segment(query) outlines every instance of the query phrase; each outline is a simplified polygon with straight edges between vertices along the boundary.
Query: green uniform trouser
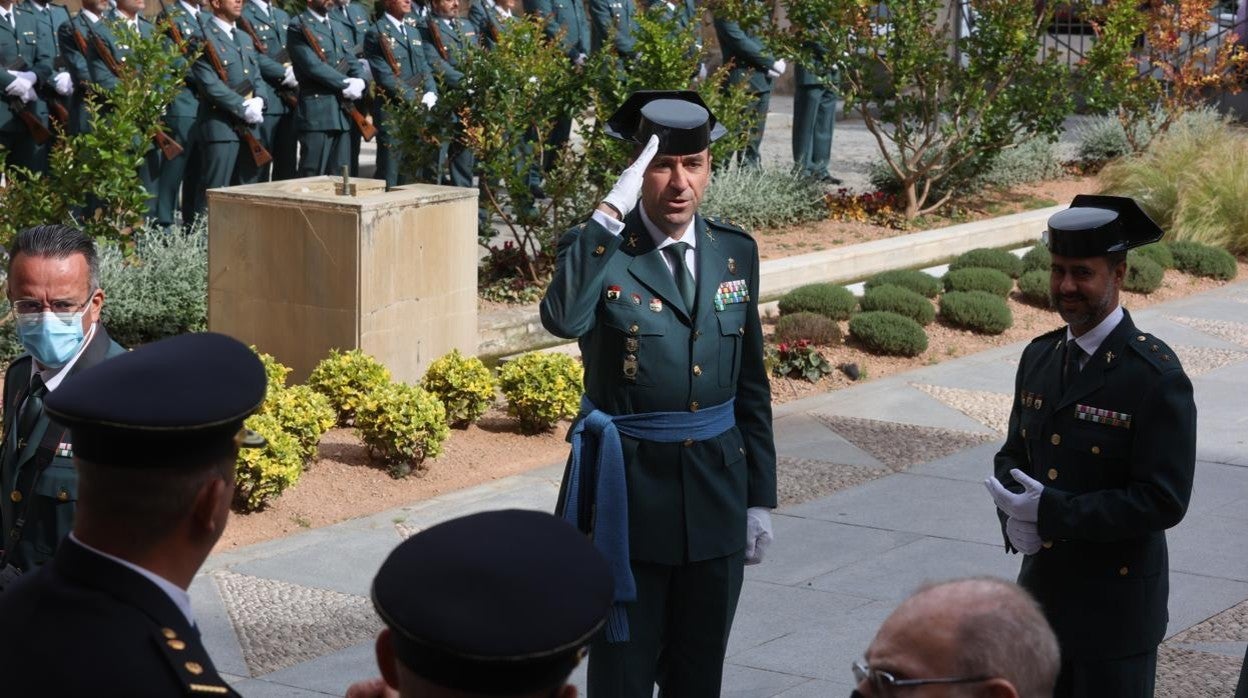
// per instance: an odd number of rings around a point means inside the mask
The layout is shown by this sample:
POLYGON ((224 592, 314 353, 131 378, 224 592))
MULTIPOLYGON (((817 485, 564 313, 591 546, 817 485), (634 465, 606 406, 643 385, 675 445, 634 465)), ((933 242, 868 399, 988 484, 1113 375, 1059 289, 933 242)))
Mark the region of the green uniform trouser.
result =
POLYGON ((1112 696, 1116 698, 1150 698, 1154 695, 1157 655, 1155 651, 1109 660, 1083 660, 1063 657, 1054 693, 1054 698, 1083 698, 1095 696, 1112 696))
POLYGON ((771 91, 753 94, 754 100, 752 107, 755 112, 757 121, 751 128, 749 134, 749 139, 743 151, 740 152, 740 159, 743 164, 754 167, 761 167, 761 144, 763 139, 770 100, 771 91))
POLYGON ((166 117, 164 119, 167 133, 183 148, 182 154, 171 160, 165 160, 161 163, 158 178, 156 220, 161 226, 171 226, 174 221, 174 213, 178 210, 179 190, 181 194, 181 211, 184 225, 190 225, 198 212, 196 204, 202 197, 200 138, 196 117, 166 117))
MULTIPOLYGON (((350 173, 353 178, 358 177, 362 136, 353 121, 348 134, 349 144, 349 155, 350 173)), ((367 113, 362 110, 361 113, 367 113)))
POLYGON ((660 686, 661 695, 676 698, 716 698, 720 697, 724 656, 743 581, 744 555, 743 551, 732 555, 674 566, 636 561, 631 562, 637 590, 637 601, 628 607, 630 641, 609 644, 602 634, 590 645, 587 694, 595 698, 651 698, 656 683, 660 686))
POLYGON ((204 169, 201 188, 195 205, 197 213, 207 213, 206 190, 241 184, 248 184, 258 182, 261 168, 257 167, 249 151, 244 149, 240 141, 214 141, 201 144, 204 169))
POLYGON ((305 177, 329 174, 335 176, 340 175, 342 166, 348 165, 350 156, 349 131, 304 131, 299 134, 300 144, 302 149, 297 173, 299 177, 305 177))
POLYGON ((295 124, 295 112, 292 110, 282 115, 266 115, 261 128, 260 139, 273 157, 273 161, 258 172, 256 180, 262 182, 271 179, 275 181, 291 179, 297 176, 296 158, 297 154, 298 136, 295 124))
POLYGON ((376 162, 376 167, 373 177, 377 179, 384 179, 388 188, 408 183, 411 179, 403 174, 402 167, 402 153, 396 137, 389 129, 388 119, 383 116, 376 119, 378 131, 376 138, 377 149, 376 162))
POLYGON ((158 178, 165 161, 160 150, 153 145, 147 152, 138 170, 140 181, 143 187, 148 194, 146 218, 156 219, 158 178))
POLYGON ((6 131, 0 132, 0 161, 8 167, 23 167, 34 173, 46 173, 48 167, 49 147, 52 141, 48 141, 43 144, 36 144, 23 123, 15 117, 16 125, 22 130, 6 131))
POLYGON ((794 164, 799 173, 809 177, 821 178, 829 175, 830 154, 834 131, 837 94, 829 85, 799 85, 795 92, 792 132, 792 148, 794 164))

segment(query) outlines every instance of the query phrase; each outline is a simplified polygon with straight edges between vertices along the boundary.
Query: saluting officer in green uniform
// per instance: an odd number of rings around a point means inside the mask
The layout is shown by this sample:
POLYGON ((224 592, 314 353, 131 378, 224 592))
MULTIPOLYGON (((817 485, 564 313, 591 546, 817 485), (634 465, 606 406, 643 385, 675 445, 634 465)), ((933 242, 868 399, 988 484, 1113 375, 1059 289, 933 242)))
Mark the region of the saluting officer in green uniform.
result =
MULTIPOLYGON (((451 86, 459 85, 464 76, 458 68, 459 61, 470 48, 479 44, 480 38, 475 26, 468 20, 460 16, 459 0, 431 0, 431 14, 422 28, 422 36, 427 60, 433 71, 442 81, 451 86)), ((474 155, 457 134, 451 143, 443 145, 449 172, 448 181, 451 186, 466 187, 473 186, 474 155)))
POLYGON ((349 135, 351 124, 340 103, 340 98, 355 100, 362 96, 366 85, 360 74, 350 37, 337 30, 327 15, 333 0, 309 0, 307 9, 292 20, 287 29, 287 47, 300 88, 297 121, 301 151, 298 175, 303 176, 339 174, 342 166, 350 163, 349 135), (326 56, 323 62, 304 34, 305 26, 326 56))
POLYGON ((592 26, 592 50, 596 52, 609 45, 625 64, 632 59, 636 51, 636 43, 634 37, 636 7, 633 0, 587 0, 592 26))
POLYGON ((1050 289, 1052 303, 1068 326, 1036 338, 1022 353, 1006 442, 995 457, 995 477, 985 481, 1001 516, 1007 550, 1025 553, 1018 581, 1038 599, 1061 645, 1061 670, 1054 695, 1058 697, 1153 696, 1157 648, 1167 630, 1168 562, 1165 530, 1181 522, 1190 500, 1195 462, 1196 416, 1192 385, 1173 350, 1159 339, 1137 328, 1119 301, 1128 249, 1160 240, 1164 233, 1130 198, 1079 195, 1068 209, 1049 218, 1045 241, 1052 255, 1050 289))
MULTIPOLYGON (((224 81, 205 47, 193 65, 193 73, 203 95, 200 120, 205 162, 204 182, 206 189, 256 182, 259 168, 250 152, 241 147, 240 129, 248 131, 259 140, 265 104, 275 100, 263 79, 251 39, 236 25, 244 0, 209 0, 213 16, 203 22, 203 39, 210 43, 226 74, 224 81)), ((198 203, 206 209, 206 199, 198 203)))
POLYGON ((7 272, 8 298, 14 308, 16 333, 25 352, 12 361, 5 374, 3 401, 3 444, 0 448, 0 541, 3 557, 1 569, 8 565, 25 574, 49 561, 74 524, 79 479, 72 463, 73 440, 64 427, 51 421, 43 409, 44 399, 69 377, 126 351, 110 338, 100 320, 105 294, 99 286, 99 265, 94 242, 79 230, 64 225, 43 225, 21 231, 12 242, 7 272))
POLYGON ((244 21, 265 48, 265 52, 257 56, 262 74, 278 99, 266 105, 264 122, 261 127, 261 140, 274 159, 258 173, 259 181, 267 181, 270 170, 273 181, 289 179, 296 177, 297 137, 296 114, 298 82, 284 44, 291 17, 285 10, 264 0, 247 0, 244 4, 239 24, 244 21), (277 66, 282 69, 280 80, 275 79, 277 66), (288 104, 287 99, 296 100, 294 105, 288 104))
POLYGON ((612 564, 616 602, 604 636, 595 641, 590 654, 589 695, 650 697, 656 681, 666 696, 719 697, 724 655, 746 564, 760 562, 772 536, 769 510, 776 505, 775 458, 769 387, 757 304, 759 269, 757 243, 737 226, 696 213, 711 172, 710 142, 725 133, 694 91, 652 91, 634 93, 608 121, 607 133, 635 144, 638 154, 589 221, 569 231, 559 243, 557 269, 540 307, 544 327, 556 336, 578 339, 585 366, 585 395, 571 438, 573 449, 560 496, 560 512, 588 533, 612 564))
POLYGON ((836 88, 837 70, 823 46, 815 45, 813 49, 817 60, 810 65, 798 63, 795 69, 795 82, 794 111, 791 137, 794 165, 799 174, 828 184, 839 184, 840 180, 829 173, 830 155, 835 125, 837 98, 836 88))
POLYGON ((32 14, 10 0, 0 0, 0 67, 0 84, 6 96, 0 103, 0 161, 10 167, 19 166, 39 173, 46 169, 48 145, 35 143, 30 130, 18 112, 25 112, 33 116, 44 128, 48 127, 47 105, 36 95, 40 85, 51 78, 53 55, 47 43, 39 41, 39 20, 32 14))
POLYGON ((378 129, 376 171, 375 177, 384 179, 389 187, 409 182, 409 178, 403 174, 402 157, 395 134, 391 132, 385 107, 386 100, 406 103, 421 102, 425 108, 432 108, 437 102, 436 83, 426 57, 425 50, 417 23, 408 16, 411 10, 411 0, 384 0, 385 12, 369 30, 364 39, 364 53, 369 61, 376 85, 385 97, 374 102, 374 121, 378 129))
POLYGON ((81 11, 69 21, 60 25, 57 32, 58 46, 72 80, 72 90, 68 109, 70 118, 66 128, 71 135, 88 132, 90 128, 89 117, 86 107, 88 87, 92 82, 90 63, 93 49, 90 39, 92 27, 101 20, 101 15, 107 7, 107 0, 83 0, 81 11))
POLYGON ((722 53, 723 63, 732 65, 726 85, 746 84, 754 99, 755 122, 750 131, 750 137, 745 149, 734 155, 747 165, 756 166, 761 165, 761 144, 764 134, 773 81, 786 71, 786 60, 776 58, 769 54, 758 39, 748 34, 735 22, 715 17, 714 25, 722 53))
MULTIPOLYGON (((158 180, 157 224, 168 227, 173 224, 175 211, 181 210, 183 225, 188 225, 203 211, 196 206, 203 198, 201 136, 199 127, 200 101, 189 63, 185 63, 188 73, 180 89, 166 109, 163 119, 167 132, 184 150, 177 158, 162 160, 158 180)), ((176 26, 184 43, 180 48, 185 58, 189 56, 195 44, 203 39, 201 25, 206 16, 202 15, 198 1, 177 0, 163 9, 160 18, 176 26)))

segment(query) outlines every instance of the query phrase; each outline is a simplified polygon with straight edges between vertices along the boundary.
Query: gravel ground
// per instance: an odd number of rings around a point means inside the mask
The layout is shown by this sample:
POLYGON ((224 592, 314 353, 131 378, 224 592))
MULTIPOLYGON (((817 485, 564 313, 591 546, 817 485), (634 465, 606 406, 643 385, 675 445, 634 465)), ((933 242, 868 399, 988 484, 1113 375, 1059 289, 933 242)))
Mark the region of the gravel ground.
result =
POLYGON ((1248 324, 1229 321, 1172 316, 1167 316, 1168 319, 1232 343, 1248 346, 1248 324))
POLYGON ((777 462, 777 488, 780 507, 788 506, 815 499, 856 486, 891 473, 891 471, 861 466, 839 464, 809 459, 778 457, 777 462))
POLYGON ((1012 403, 1012 395, 1006 394, 916 383, 909 384, 918 389, 1002 434, 1006 434, 1012 403))
POLYGON ((868 453, 894 471, 903 470, 913 465, 938 459, 976 445, 1000 439, 997 435, 954 430, 851 417, 812 413, 818 419, 837 434, 868 453))
POLYGON ((1175 346, 1175 351, 1189 377, 1199 376, 1238 361, 1242 361, 1245 357, 1245 352, 1205 347, 1175 346))

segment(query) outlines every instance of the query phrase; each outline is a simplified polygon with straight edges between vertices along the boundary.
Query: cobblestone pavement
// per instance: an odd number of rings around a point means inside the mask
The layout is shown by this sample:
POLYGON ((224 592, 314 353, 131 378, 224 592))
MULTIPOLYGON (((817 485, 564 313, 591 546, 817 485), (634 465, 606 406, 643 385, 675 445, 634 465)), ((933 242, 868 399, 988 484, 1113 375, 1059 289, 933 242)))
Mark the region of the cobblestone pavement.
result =
MULTIPOLYGON (((728 652, 724 696, 747 698, 847 695, 852 688, 849 667, 896 604, 925 580, 976 574, 1015 577, 1019 558, 1003 553, 996 515, 980 484, 998 447, 1007 419, 1020 344, 968 356, 778 406, 775 411, 781 505, 774 516, 777 539, 763 564, 749 568, 728 652)), ((386 554, 402 539, 434 523, 475 511, 511 507, 552 509, 562 466, 552 466, 375 515, 212 556, 191 588, 198 624, 216 664, 245 696, 339 696, 352 681, 375 675, 372 640, 379 626, 368 599, 370 580, 386 554)), ((1248 461, 1248 416, 1242 397, 1248 389, 1248 324, 1243 323, 1248 280, 1135 312, 1137 324, 1168 341, 1193 376, 1199 413, 1197 478, 1185 521, 1169 532, 1171 570, 1170 625, 1159 655, 1158 696, 1222 698, 1231 695, 1248 638, 1248 461)))

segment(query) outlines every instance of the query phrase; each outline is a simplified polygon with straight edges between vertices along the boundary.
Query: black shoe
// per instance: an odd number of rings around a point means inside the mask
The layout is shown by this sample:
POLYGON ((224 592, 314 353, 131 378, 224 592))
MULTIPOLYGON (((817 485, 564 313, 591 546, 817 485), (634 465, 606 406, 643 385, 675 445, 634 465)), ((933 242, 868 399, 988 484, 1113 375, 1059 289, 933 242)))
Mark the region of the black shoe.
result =
POLYGON ((834 185, 839 185, 844 184, 842 180, 829 174, 825 173, 819 177, 818 181, 825 184, 834 185))
POLYGON ((545 199, 549 197, 540 185, 532 185, 529 190, 530 196, 535 200, 545 199))

